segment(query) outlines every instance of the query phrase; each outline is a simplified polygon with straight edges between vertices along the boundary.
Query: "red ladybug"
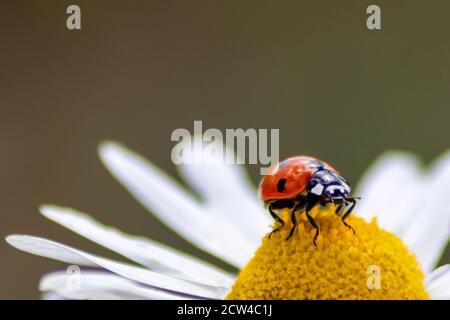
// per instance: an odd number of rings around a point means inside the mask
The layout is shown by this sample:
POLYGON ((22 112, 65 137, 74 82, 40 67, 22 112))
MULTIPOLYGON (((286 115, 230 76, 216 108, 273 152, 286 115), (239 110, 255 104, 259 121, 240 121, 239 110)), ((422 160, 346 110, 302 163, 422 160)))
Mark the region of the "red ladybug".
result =
POLYGON ((305 156, 295 156, 287 159, 272 167, 268 174, 262 180, 259 189, 259 193, 260 197, 268 207, 269 211, 273 218, 282 225, 272 231, 269 236, 273 233, 279 231, 286 223, 273 211, 277 209, 288 208, 292 208, 291 215, 291 220, 293 225, 286 240, 292 236, 297 226, 296 213, 304 210, 309 221, 316 230, 316 232, 313 242, 316 246, 316 240, 320 231, 320 227, 309 212, 317 205, 325 206, 331 203, 337 204, 335 213, 341 216, 343 224, 349 228, 354 232, 353 228, 344 221, 352 211, 356 204, 356 198, 349 195, 351 190, 348 182, 330 165, 316 158, 305 156), (343 215, 342 214, 344 207, 350 205, 343 215))

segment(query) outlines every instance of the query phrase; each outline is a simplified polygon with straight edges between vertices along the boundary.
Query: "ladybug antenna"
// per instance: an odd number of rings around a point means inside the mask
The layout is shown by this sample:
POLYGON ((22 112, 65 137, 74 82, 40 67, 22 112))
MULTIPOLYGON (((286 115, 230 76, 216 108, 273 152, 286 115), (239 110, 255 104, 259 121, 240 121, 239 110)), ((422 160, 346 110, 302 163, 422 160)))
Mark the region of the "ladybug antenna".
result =
POLYGON ((359 196, 353 197, 354 196, 350 197, 347 195, 343 197, 347 200, 355 199, 353 200, 361 200, 361 196, 360 198, 359 196))

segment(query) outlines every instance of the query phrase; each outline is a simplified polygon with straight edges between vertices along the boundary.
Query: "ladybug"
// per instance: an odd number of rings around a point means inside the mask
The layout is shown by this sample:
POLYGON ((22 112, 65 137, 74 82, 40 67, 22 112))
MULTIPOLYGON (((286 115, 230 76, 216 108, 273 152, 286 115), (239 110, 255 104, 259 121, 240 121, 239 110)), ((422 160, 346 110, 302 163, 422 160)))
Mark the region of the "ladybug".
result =
POLYGON ((320 232, 320 226, 309 213, 316 205, 326 206, 329 204, 335 204, 336 208, 335 213, 340 216, 344 225, 349 228, 355 233, 354 229, 345 221, 355 207, 357 198, 350 196, 351 189, 349 183, 330 165, 318 159, 307 156, 296 156, 287 159, 273 166, 263 178, 259 187, 259 197, 265 204, 273 218, 280 223, 279 227, 275 229, 269 234, 269 239, 272 233, 279 231, 284 226, 285 222, 274 210, 286 208, 292 209, 291 214, 292 227, 286 240, 292 236, 297 226, 296 213, 304 211, 310 223, 316 230, 313 242, 316 246, 316 240, 320 232), (343 213, 345 207, 345 213, 343 213))

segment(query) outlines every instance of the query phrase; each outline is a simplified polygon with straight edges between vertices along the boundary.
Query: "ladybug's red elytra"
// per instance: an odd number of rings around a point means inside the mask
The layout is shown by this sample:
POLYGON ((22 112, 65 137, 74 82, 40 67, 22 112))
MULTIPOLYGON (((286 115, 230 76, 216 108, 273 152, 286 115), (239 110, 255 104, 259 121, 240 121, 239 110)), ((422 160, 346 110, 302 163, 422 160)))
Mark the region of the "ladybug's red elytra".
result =
POLYGON ((318 159, 307 156, 296 156, 287 159, 277 164, 271 168, 268 174, 263 177, 259 189, 259 195, 268 208, 271 215, 274 219, 280 223, 280 226, 272 231, 269 236, 273 233, 278 231, 283 227, 285 223, 274 210, 285 208, 291 208, 291 220, 293 225, 286 240, 292 236, 297 226, 296 213, 304 211, 311 225, 316 229, 316 233, 313 242, 316 246, 316 240, 320 232, 320 227, 309 212, 317 205, 325 206, 331 203, 336 204, 336 212, 341 218, 343 224, 355 232, 351 226, 347 224, 345 220, 350 215, 356 204, 356 198, 349 195, 351 190, 349 183, 330 165, 318 159), (345 206, 349 206, 347 210, 343 210, 345 206))

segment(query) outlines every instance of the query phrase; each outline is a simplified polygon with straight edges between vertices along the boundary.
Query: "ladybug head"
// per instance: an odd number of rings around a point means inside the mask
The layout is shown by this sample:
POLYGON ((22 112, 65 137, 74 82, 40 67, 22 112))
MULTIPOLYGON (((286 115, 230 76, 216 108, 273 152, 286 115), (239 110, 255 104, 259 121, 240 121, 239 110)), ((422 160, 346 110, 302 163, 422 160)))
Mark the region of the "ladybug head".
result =
POLYGON ((340 176, 336 173, 326 169, 316 171, 309 181, 307 188, 308 192, 313 194, 324 198, 338 204, 343 203, 345 199, 350 193, 350 187, 346 180, 340 176))

